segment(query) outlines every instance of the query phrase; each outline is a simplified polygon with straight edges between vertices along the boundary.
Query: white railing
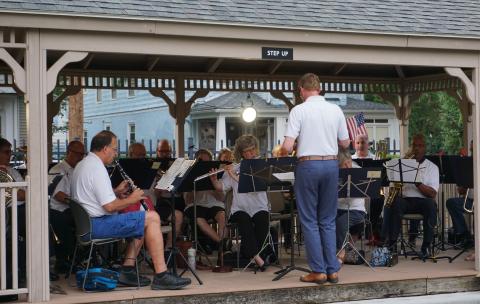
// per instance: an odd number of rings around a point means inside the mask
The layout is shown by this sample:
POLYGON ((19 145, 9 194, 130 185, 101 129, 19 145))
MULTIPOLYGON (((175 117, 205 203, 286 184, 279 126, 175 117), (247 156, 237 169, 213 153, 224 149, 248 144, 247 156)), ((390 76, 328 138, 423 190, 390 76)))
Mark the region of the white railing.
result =
POLYGON ((18 213, 17 198, 18 190, 22 190, 26 191, 28 186, 28 182, 12 182, 8 183, 0 183, 0 296, 4 295, 23 294, 28 292, 27 288, 19 288, 18 253, 18 213), (11 284, 7 288, 7 262, 11 262, 11 284), (11 236, 11 246, 7 247, 7 233, 11 236), (10 250, 11 261, 7 261, 7 250, 10 250), (7 232, 7 221, 8 221, 9 232, 7 232))

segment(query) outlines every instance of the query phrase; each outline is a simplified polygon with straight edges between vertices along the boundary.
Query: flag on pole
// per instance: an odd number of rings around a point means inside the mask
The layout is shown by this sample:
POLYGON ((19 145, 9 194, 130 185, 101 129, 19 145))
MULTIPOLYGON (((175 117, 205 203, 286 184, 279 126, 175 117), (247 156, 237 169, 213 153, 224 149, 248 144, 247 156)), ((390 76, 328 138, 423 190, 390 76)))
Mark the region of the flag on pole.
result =
POLYGON ((349 134, 350 140, 354 141, 356 136, 359 135, 368 135, 367 130, 365 126, 365 121, 363 112, 359 112, 361 113, 358 113, 353 116, 346 119, 348 132, 349 134))

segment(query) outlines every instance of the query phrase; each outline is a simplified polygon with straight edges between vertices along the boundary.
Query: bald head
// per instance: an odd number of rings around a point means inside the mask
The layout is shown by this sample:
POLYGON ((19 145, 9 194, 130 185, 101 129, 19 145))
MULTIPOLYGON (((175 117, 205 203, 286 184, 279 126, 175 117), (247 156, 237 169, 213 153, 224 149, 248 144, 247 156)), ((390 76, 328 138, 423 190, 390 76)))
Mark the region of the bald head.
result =
POLYGON ((163 140, 160 140, 157 146, 157 157, 160 158, 170 158, 171 156, 172 149, 171 148, 169 141, 165 139, 161 139, 163 140))
POLYGON ((84 144, 80 141, 75 140, 70 142, 67 148, 67 154, 65 160, 72 168, 76 166, 76 164, 82 160, 85 154, 85 149, 84 144))
POLYGON ((134 143, 130 145, 128 151, 128 157, 131 158, 137 159, 146 157, 146 150, 145 146, 141 143, 134 143))

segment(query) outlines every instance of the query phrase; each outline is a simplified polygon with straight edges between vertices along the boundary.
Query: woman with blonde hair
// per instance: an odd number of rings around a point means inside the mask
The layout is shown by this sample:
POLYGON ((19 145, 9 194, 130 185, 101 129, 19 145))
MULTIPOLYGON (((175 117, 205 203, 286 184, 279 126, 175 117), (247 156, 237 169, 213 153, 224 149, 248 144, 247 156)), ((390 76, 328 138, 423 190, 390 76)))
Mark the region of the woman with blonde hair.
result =
MULTIPOLYGON (((227 191, 231 189, 233 193, 232 207, 230 213, 230 220, 238 224, 240 234, 242 238, 240 251, 245 258, 254 259, 259 270, 264 271, 266 266, 265 258, 260 251, 268 233, 269 225, 269 213, 267 196, 266 192, 239 193, 238 190, 240 163, 225 166, 225 173, 219 181, 216 175, 211 176, 212 183, 217 191, 227 191)), ((259 144, 257 138, 252 135, 242 135, 236 141, 234 151, 235 160, 239 162, 243 159, 253 159, 258 157, 259 153, 259 144)))

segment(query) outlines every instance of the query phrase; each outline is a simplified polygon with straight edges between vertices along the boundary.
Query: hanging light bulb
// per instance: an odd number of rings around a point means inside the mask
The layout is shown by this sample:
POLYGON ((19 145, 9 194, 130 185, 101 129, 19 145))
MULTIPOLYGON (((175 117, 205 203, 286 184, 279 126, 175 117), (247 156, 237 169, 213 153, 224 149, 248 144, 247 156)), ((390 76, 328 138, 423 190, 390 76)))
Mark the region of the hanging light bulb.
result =
POLYGON ((253 122, 256 118, 256 114, 257 114, 255 109, 253 106, 253 101, 251 98, 250 93, 248 93, 247 100, 248 101, 250 101, 250 105, 243 109, 242 114, 242 118, 244 121, 248 123, 253 122))

